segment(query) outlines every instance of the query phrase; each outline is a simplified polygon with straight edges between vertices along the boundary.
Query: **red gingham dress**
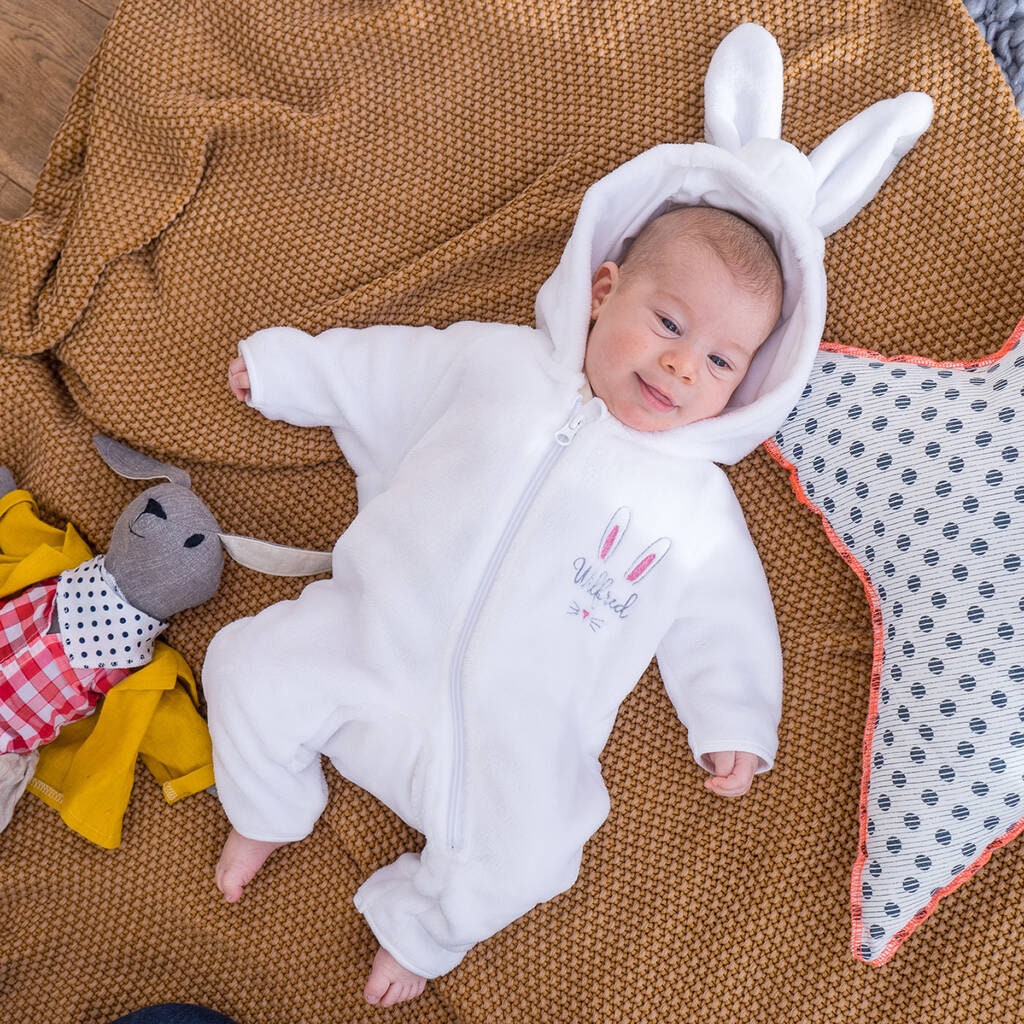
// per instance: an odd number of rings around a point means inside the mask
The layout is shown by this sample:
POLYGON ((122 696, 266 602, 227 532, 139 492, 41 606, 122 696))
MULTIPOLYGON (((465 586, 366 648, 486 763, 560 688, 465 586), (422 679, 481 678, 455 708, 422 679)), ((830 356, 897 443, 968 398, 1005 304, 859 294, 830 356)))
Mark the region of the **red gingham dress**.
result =
POLYGON ((0 753, 30 751, 51 741, 62 725, 90 714, 102 695, 131 673, 129 669, 75 668, 69 661, 59 634, 47 635, 57 591, 57 579, 50 579, 35 585, 0 603, 0 753))

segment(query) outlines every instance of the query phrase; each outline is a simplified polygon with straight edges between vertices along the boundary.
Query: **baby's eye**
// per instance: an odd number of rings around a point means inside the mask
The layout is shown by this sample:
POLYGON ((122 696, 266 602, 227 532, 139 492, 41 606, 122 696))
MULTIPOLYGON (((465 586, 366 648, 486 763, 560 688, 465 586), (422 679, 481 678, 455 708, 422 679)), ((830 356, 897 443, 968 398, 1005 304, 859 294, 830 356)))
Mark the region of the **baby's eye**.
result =
POLYGON ((663 326, 671 333, 677 335, 681 334, 680 329, 676 323, 669 318, 661 315, 660 320, 663 326))
POLYGON ((712 355, 708 357, 715 366, 721 369, 729 369, 730 367, 729 363, 721 357, 716 355, 712 355))

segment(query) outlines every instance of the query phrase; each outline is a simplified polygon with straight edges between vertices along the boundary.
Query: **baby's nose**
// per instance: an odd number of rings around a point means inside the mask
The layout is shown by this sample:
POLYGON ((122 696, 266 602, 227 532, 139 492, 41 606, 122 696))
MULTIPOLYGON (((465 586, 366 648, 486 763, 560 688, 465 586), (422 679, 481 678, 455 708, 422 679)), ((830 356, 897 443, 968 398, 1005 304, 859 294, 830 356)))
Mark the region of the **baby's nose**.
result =
POLYGON ((662 368, 675 377, 683 381, 689 381, 693 379, 692 355, 679 346, 663 351, 660 361, 662 368))

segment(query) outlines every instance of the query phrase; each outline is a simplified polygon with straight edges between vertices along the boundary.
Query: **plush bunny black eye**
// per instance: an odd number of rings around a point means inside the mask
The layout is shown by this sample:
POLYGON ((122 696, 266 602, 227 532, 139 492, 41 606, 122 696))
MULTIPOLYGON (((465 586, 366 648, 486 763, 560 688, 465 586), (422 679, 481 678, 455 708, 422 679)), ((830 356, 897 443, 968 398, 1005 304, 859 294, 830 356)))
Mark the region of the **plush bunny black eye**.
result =
POLYGON ((205 535, 201 533, 196 533, 187 538, 184 543, 184 547, 189 548, 193 548, 197 547, 203 543, 205 539, 205 535))
POLYGON ((158 501, 153 498, 149 498, 142 514, 149 514, 165 520, 167 519, 167 515, 163 507, 158 501))

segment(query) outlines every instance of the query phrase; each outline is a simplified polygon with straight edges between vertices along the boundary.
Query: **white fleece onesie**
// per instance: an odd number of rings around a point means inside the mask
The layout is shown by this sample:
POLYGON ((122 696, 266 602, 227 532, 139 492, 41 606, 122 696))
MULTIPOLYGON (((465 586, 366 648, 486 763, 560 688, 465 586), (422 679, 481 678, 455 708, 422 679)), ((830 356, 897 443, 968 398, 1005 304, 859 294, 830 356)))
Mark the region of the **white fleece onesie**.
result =
MULTIPOLYGON (((357 891, 355 902, 383 946, 407 969, 429 978, 451 970, 471 946, 575 882, 584 844, 606 817, 609 802, 598 761, 621 703, 655 655, 696 759, 720 749, 758 754, 763 771, 774 761, 781 694, 781 657, 770 594, 737 502, 717 462, 734 463, 774 431, 799 397, 817 346, 825 310, 821 231, 765 181, 763 155, 748 163, 717 145, 661 146, 626 164, 590 188, 560 265, 537 295, 537 327, 460 323, 447 327, 335 328, 315 337, 281 326, 260 331, 242 343, 255 409, 297 425, 329 425, 357 476, 361 509, 334 548, 332 578, 309 585, 300 597, 228 626, 213 639, 203 671, 219 796, 235 829, 253 839, 288 842, 306 837, 326 803, 320 754, 425 835, 425 847, 375 872, 357 891), (725 414, 663 433, 638 433, 612 418, 599 398, 581 398, 592 273, 658 212, 702 202, 733 209, 759 224, 776 246, 785 276, 784 315, 725 414)), ((785 160, 808 159, 788 146, 785 160)))

